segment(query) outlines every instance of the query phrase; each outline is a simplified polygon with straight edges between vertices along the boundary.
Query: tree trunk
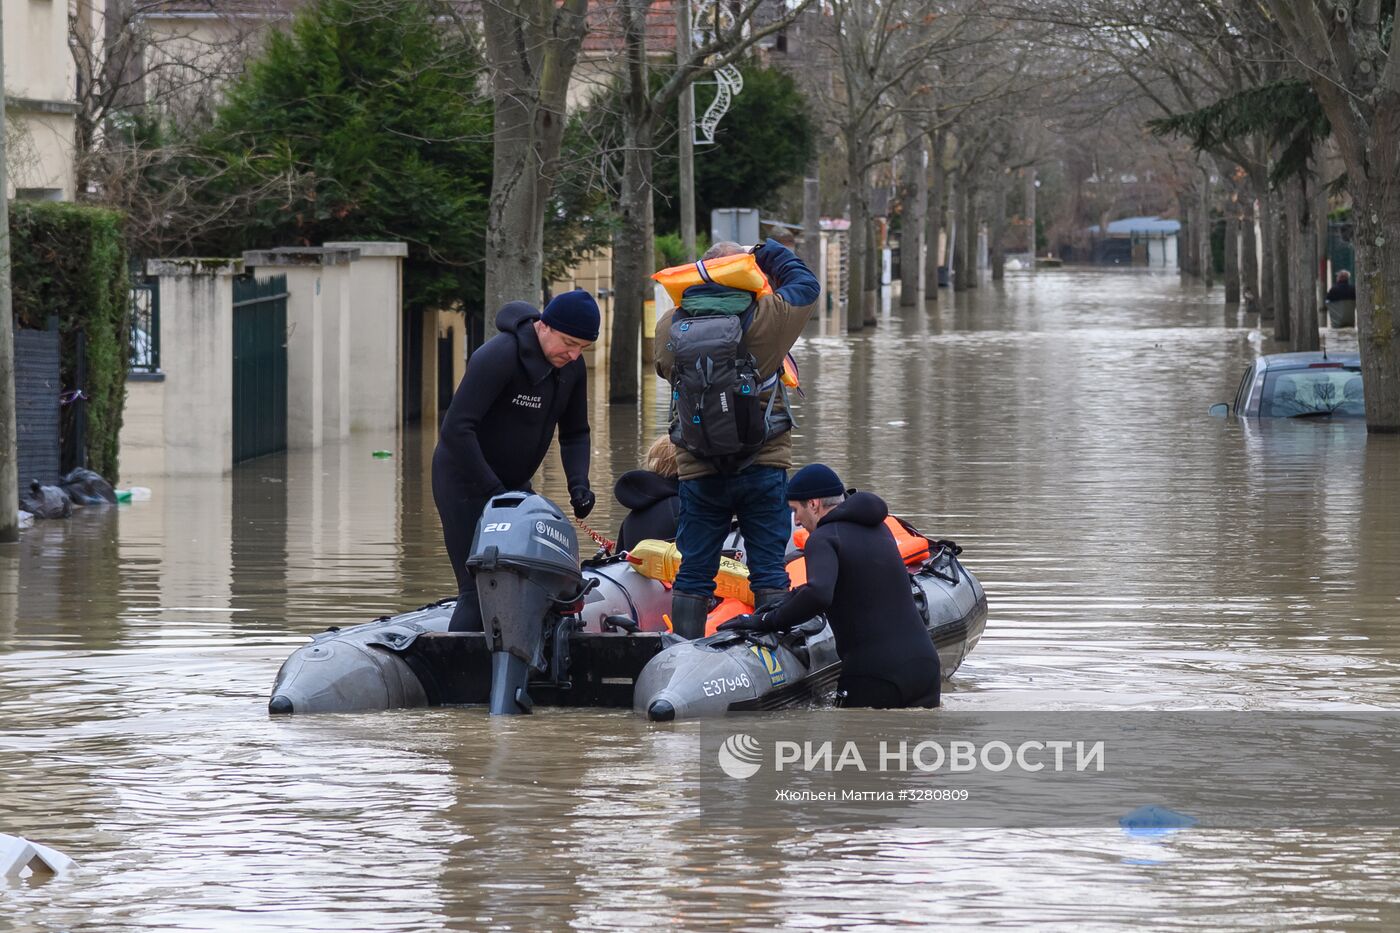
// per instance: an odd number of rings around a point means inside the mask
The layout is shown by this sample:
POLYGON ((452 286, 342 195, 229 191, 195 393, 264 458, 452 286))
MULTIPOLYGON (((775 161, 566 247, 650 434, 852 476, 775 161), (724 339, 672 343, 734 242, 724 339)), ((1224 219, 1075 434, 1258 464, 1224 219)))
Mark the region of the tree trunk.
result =
POLYGON ((1215 274, 1212 245, 1213 221, 1210 209, 1210 197, 1211 189, 1209 171, 1203 167, 1199 193, 1199 207, 1200 215, 1196 225, 1201 273, 1207 289, 1213 287, 1215 274))
POLYGON ((1241 214, 1240 273, 1241 300, 1246 313, 1258 312, 1259 278, 1259 268, 1253 199, 1252 195, 1246 193, 1239 204, 1241 214))
POLYGON ((1290 348, 1294 351, 1317 351, 1320 347, 1317 305, 1315 301, 1315 234, 1312 227, 1312 206, 1304 181, 1294 177, 1286 184, 1284 197, 1289 251, 1291 258, 1289 275, 1291 316, 1290 331, 1290 348))
POLYGON ((944 224, 946 177, 943 162, 943 133, 939 131, 932 135, 930 148, 929 169, 931 177, 926 213, 925 254, 925 302, 934 302, 938 300, 940 253, 940 242, 944 224))
MULTIPOLYGON (((688 263, 697 260, 696 185, 694 155, 694 123, 695 119, 693 86, 680 92, 678 102, 678 195, 683 257, 688 263)), ((675 55, 678 62, 687 60, 691 51, 692 31, 690 2, 675 3, 676 29, 675 55)))
POLYGON ((645 41, 646 0, 625 0, 623 5, 627 71, 625 98, 624 165, 619 202, 619 225, 614 240, 613 269, 615 300, 609 350, 609 402, 613 404, 633 403, 639 398, 639 344, 643 311, 652 269, 653 235, 652 198, 651 192, 654 120, 651 104, 645 41))
POLYGON ((946 204, 947 232, 944 238, 946 244, 944 263, 949 280, 950 293, 961 290, 957 279, 956 264, 960 258, 961 250, 958 246, 958 239, 961 229, 959 214, 961 201, 960 194, 960 176, 956 171, 946 174, 946 189, 945 198, 946 204))
POLYGON ((1192 278, 1198 275, 1196 264, 1198 255, 1195 249, 1195 229, 1194 208, 1189 197, 1184 193, 1179 193, 1177 198, 1180 227, 1178 235, 1178 266, 1181 274, 1192 278))
POLYGON ((1319 171, 1313 186, 1312 212, 1311 216, 1314 235, 1314 261, 1312 269, 1312 278, 1314 289, 1314 305, 1320 313, 1324 313, 1325 303, 1325 295, 1329 285, 1327 261, 1328 253, 1328 201, 1327 188, 1319 171))
MULTIPOLYGON (((15 342, 11 284, 11 249, 7 197, 9 176, 6 158, 8 150, 6 135, 0 134, 0 448, 0 543, 15 543, 19 537, 18 492, 19 484, 24 478, 19 475, 17 459, 17 409, 14 351, 15 342)), ((0 85, 4 84, 4 27, 0 16, 0 85)), ((5 98, 0 95, 0 128, 7 127, 5 98)))
POLYGON ((492 186, 486 235, 486 308, 493 308, 512 300, 539 301, 542 283, 544 213, 556 171, 565 124, 565 95, 582 40, 587 0, 568 0, 556 9, 553 2, 541 4, 534 0, 517 0, 516 4, 488 3, 482 9, 485 42, 492 83, 494 113, 492 186))
POLYGON ((865 289, 863 303, 864 324, 868 327, 875 326, 878 322, 878 315, 883 289, 883 250, 885 245, 880 236, 877 218, 871 217, 868 222, 865 279, 865 289))
POLYGON ((913 127, 909 127, 910 140, 904 151, 904 176, 901 194, 902 205, 900 278, 901 286, 900 305, 904 307, 916 306, 919 302, 925 251, 924 237, 928 195, 928 175, 925 159, 924 134, 913 127))
POLYGON ((866 201, 866 180, 859 150, 853 148, 854 140, 848 140, 848 152, 847 179, 850 227, 848 232, 849 248, 847 267, 846 296, 847 328, 849 332, 858 332, 865 327, 864 305, 866 260, 866 252, 868 248, 869 220, 866 201))
POLYGON ((1266 191, 1261 191, 1256 201, 1257 220, 1259 225, 1261 254, 1260 265, 1260 306, 1261 324, 1273 321, 1277 304, 1276 286, 1277 276, 1275 269, 1277 258, 1277 245, 1272 201, 1273 195, 1266 191))
POLYGON ((1386 433, 1400 431, 1400 342, 1397 338, 1395 322, 1400 313, 1400 250, 1387 241, 1400 230, 1400 186, 1395 185, 1397 159, 1391 146, 1391 152, 1378 156, 1376 173, 1382 182, 1357 181, 1352 175, 1351 190, 1356 204, 1371 207, 1355 211, 1356 315, 1365 392, 1365 406, 1368 431, 1386 433))
POLYGON ((1038 190, 1036 185, 1037 173, 1036 168, 1032 167, 1025 170, 1024 199, 1024 212, 1027 229, 1027 249, 1030 259, 1030 268, 1034 271, 1037 252, 1037 194, 1038 190))
POLYGON ((1226 213, 1224 263, 1225 304, 1238 306, 1241 296, 1240 255, 1239 243, 1240 227, 1238 206, 1234 203, 1228 203, 1226 213))
POLYGON ((826 281, 822 274, 821 256, 822 244, 820 221, 821 210, 820 193, 819 166, 815 156, 803 181, 803 212, 802 216, 803 232, 799 247, 799 255, 811 271, 821 279, 820 284, 823 294, 826 290, 826 281))
POLYGON ((980 239, 982 220, 979 210, 979 188, 970 185, 967 189, 967 215, 968 219, 966 260, 969 274, 966 288, 975 289, 980 286, 981 256, 980 239))
POLYGON ((968 230, 971 225, 970 208, 970 185, 965 183, 965 178, 960 178, 964 183, 959 185, 957 194, 955 223, 958 241, 954 261, 954 291, 966 291, 970 286, 969 281, 971 277, 968 259, 968 230))
POLYGON ((639 396, 639 342, 645 301, 648 296, 651 268, 649 245, 653 237, 650 177, 652 156, 650 123, 634 126, 635 144, 630 141, 624 159, 624 171, 619 202, 620 214, 619 230, 614 239, 613 270, 615 290, 615 302, 609 349, 610 362, 609 401, 614 404, 634 402, 639 396))
POLYGON ((994 179, 990 251, 991 279, 996 282, 1004 281, 1005 261, 1005 244, 1007 193, 1006 189, 1010 178, 1003 172, 994 179))
POLYGON ((1274 192, 1270 197, 1270 211, 1273 230, 1274 256, 1274 336, 1276 341, 1287 343, 1290 339, 1291 329, 1291 311, 1290 272, 1293 262, 1293 254, 1289 248, 1287 232, 1288 225, 1284 216, 1280 195, 1274 192))

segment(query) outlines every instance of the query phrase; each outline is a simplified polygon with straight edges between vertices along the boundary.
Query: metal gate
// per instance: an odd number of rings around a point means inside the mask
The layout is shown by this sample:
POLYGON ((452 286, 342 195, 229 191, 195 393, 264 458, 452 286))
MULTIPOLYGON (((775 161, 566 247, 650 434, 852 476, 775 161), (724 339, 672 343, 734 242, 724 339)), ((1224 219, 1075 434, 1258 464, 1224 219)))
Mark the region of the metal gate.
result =
POLYGON ((286 449, 288 391, 286 339, 287 292, 285 275, 262 278, 242 277, 233 280, 233 459, 235 463, 286 449))
POLYGON ((32 479, 45 484, 55 484, 60 478, 60 404, 61 393, 60 364, 60 335, 56 318, 51 318, 47 331, 20 329, 15 331, 15 386, 18 478, 20 489, 27 489, 32 479))

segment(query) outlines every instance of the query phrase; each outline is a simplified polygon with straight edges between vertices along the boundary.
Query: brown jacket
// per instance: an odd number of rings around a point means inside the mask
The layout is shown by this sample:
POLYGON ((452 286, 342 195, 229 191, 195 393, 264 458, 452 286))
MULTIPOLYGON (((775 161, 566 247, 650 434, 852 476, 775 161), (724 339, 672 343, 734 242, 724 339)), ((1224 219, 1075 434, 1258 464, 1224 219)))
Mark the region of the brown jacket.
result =
MULTIPOLYGON (((752 321, 746 333, 746 344, 757 361, 760 374, 766 378, 779 371, 784 358, 800 336, 809 319, 814 303, 795 307, 775 292, 760 299, 752 321)), ((791 469, 791 431, 787 431, 767 443, 760 451, 754 461, 754 465, 791 469)), ((669 382, 674 356, 667 348, 673 312, 668 310, 657 322, 655 336, 655 364, 657 373, 669 382)), ((717 468, 683 449, 676 454, 680 480, 691 480, 717 473, 717 468)), ((775 410, 782 410, 784 406, 781 394, 775 403, 775 410)))

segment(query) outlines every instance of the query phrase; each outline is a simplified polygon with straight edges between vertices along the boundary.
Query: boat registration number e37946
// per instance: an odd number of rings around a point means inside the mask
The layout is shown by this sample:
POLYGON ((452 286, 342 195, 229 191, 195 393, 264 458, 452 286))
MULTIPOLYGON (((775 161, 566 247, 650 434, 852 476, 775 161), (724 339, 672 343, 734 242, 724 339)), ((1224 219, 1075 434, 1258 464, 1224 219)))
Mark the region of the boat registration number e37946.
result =
POLYGON ((706 696, 716 696, 742 688, 751 688, 751 682, 747 674, 742 674, 732 678, 718 678, 702 682, 702 688, 706 696))

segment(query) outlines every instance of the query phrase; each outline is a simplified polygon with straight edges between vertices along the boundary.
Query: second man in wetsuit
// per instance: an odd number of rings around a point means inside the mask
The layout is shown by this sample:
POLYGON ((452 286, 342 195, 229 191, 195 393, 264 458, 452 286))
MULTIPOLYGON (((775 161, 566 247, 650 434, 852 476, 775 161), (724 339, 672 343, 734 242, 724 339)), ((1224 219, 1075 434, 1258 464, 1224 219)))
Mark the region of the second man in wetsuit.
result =
POLYGON ((885 502, 871 493, 856 492, 848 496, 837 474, 823 464, 810 464, 794 474, 787 486, 787 496, 798 523, 811 533, 804 548, 808 583, 796 588, 779 607, 739 617, 721 625, 722 630, 785 631, 823 612, 830 623, 842 664, 837 696, 842 706, 879 708, 932 707, 939 704, 941 679, 939 658, 913 597, 908 572, 896 541, 884 524, 889 513, 885 502))

